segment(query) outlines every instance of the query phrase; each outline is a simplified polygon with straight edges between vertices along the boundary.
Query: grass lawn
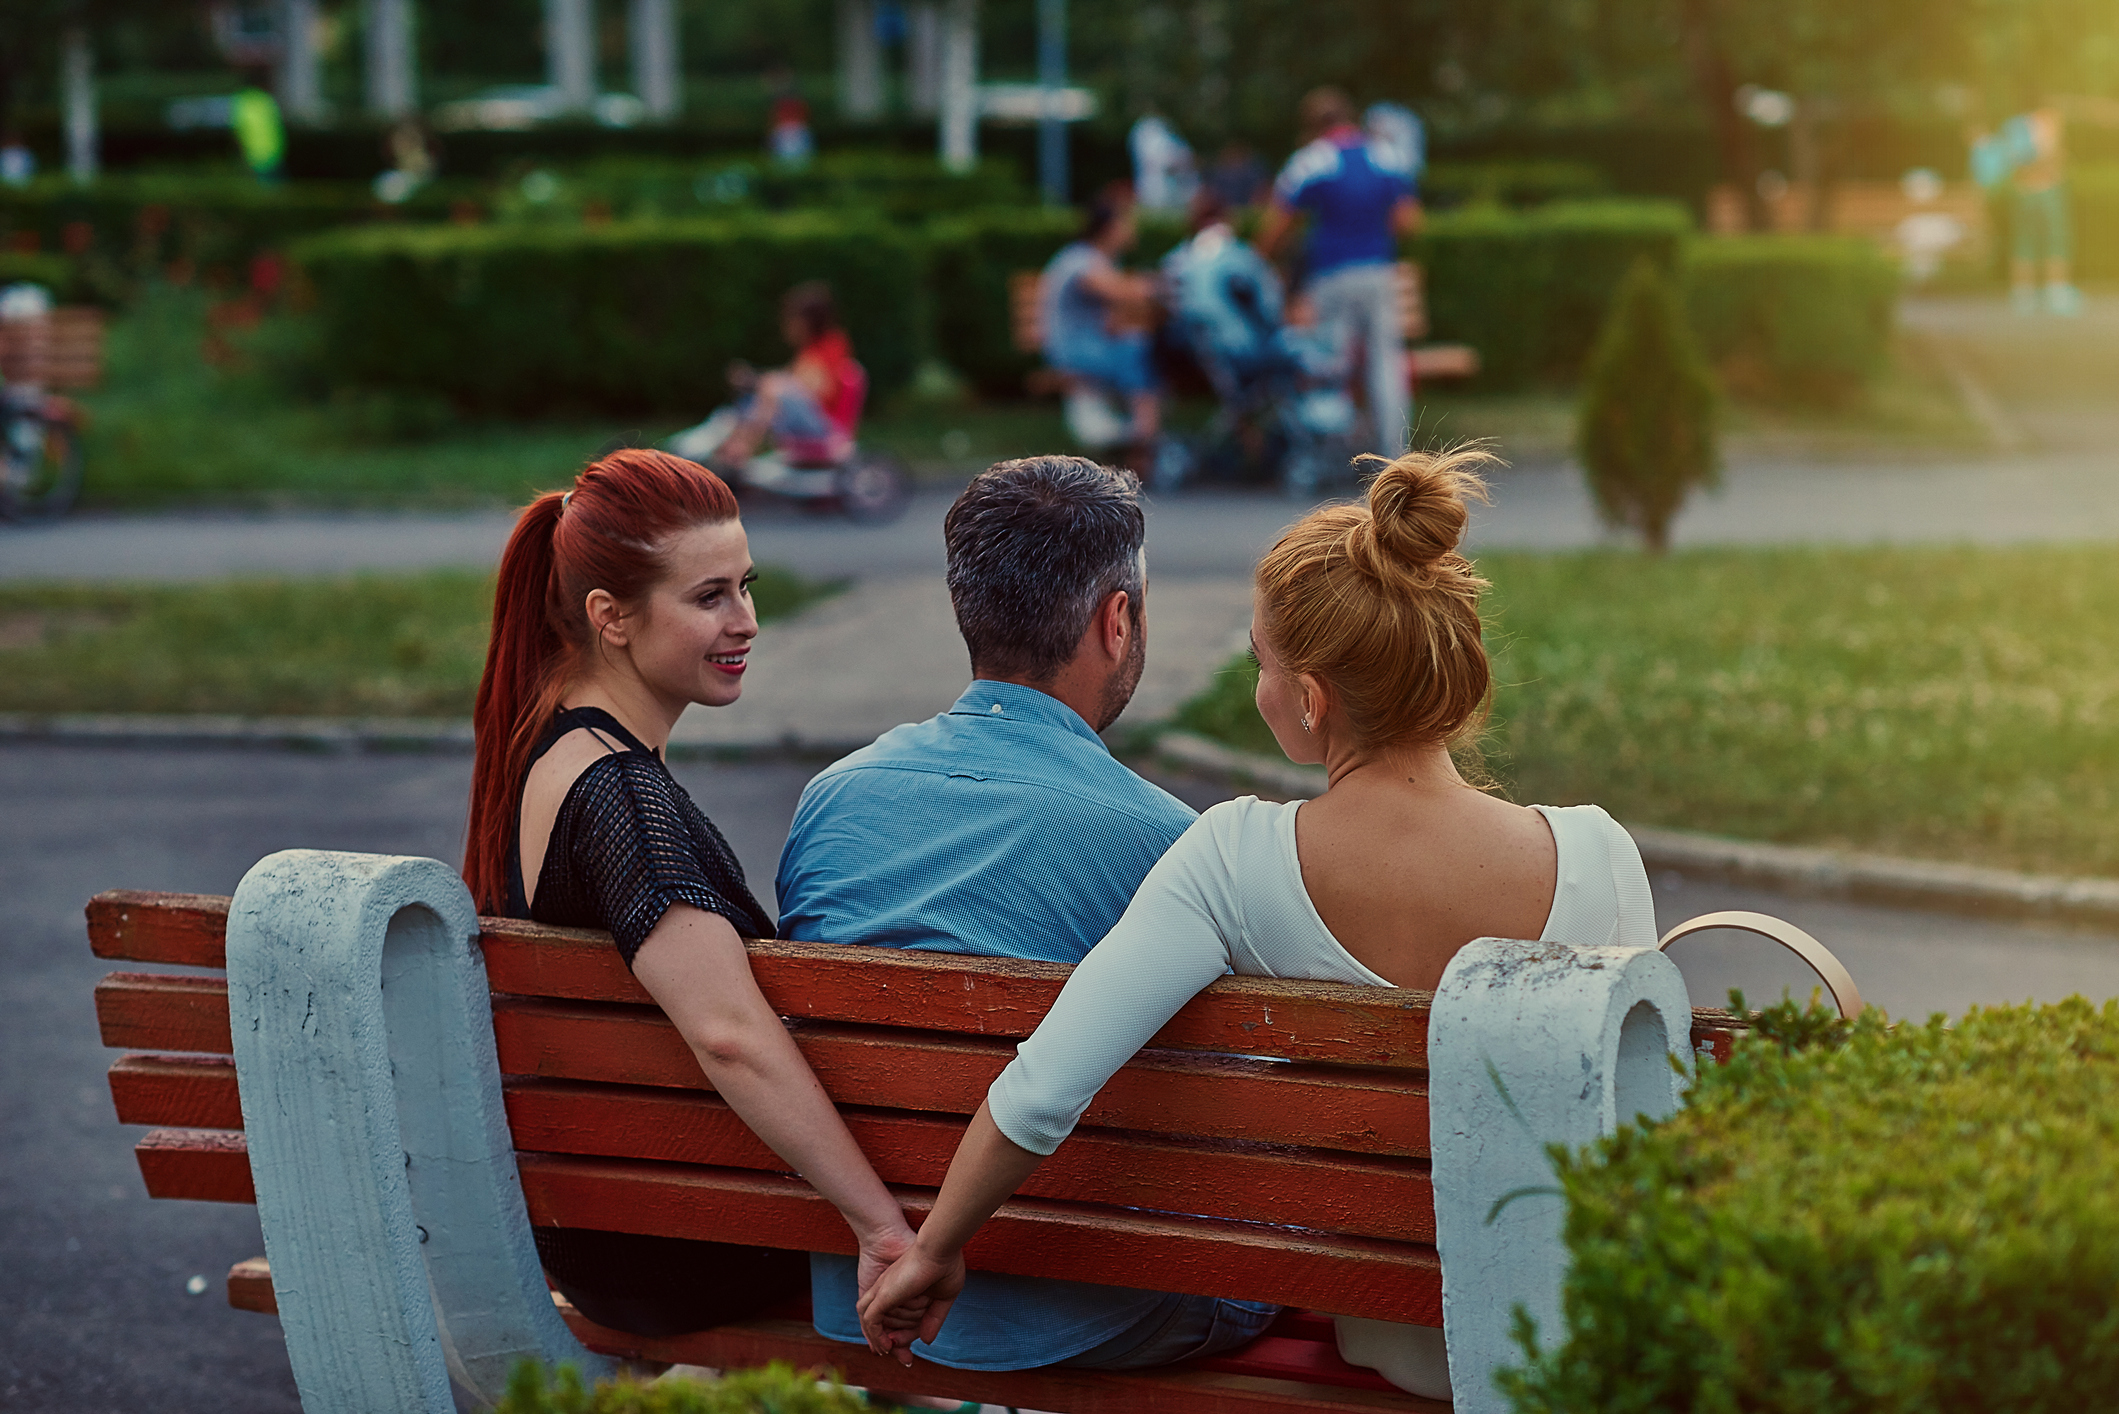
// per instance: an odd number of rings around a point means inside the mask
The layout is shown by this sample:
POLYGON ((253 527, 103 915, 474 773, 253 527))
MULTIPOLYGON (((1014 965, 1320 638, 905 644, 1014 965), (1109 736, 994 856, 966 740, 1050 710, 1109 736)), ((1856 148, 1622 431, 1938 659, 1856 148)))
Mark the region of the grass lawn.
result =
MULTIPOLYGON (((1513 799, 1560 805, 1594 800, 1624 822, 2078 875, 2119 876, 2119 658, 2112 645, 2119 614, 2119 560, 2108 547, 1698 550, 1653 560, 1629 553, 1487 554, 1479 565, 1496 586, 1487 601, 1498 683, 1485 760, 1513 799)), ((1249 701, 1252 668, 1239 659, 1181 712, 1182 725, 1257 752, 1276 749, 1249 701)))
MULTIPOLYGON (((243 581, 164 587, 0 586, 0 712, 111 712, 468 717, 482 669, 491 614, 491 576, 449 570, 398 577, 243 581)), ((753 592, 761 619, 786 615, 838 588, 766 566, 753 592)))

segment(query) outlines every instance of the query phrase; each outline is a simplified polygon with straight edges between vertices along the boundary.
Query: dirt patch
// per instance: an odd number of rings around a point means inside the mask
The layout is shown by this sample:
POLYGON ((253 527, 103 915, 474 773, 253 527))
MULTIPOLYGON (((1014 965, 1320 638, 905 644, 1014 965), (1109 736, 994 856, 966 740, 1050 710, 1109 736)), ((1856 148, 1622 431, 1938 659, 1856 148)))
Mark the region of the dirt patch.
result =
POLYGON ((117 616, 106 612, 74 609, 0 611, 0 652, 24 650, 43 646, 61 637, 99 631, 113 627, 118 621, 117 616))

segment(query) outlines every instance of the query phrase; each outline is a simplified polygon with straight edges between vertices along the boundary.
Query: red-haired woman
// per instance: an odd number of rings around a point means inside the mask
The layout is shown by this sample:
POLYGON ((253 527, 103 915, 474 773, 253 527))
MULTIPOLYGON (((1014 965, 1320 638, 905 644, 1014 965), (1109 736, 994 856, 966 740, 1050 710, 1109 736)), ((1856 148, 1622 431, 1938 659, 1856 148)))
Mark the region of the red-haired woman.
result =
MULTIPOLYGON (((685 707, 734 703, 758 625, 749 594, 754 571, 734 495, 697 464, 656 451, 622 450, 588 466, 568 493, 544 493, 523 512, 501 560, 489 654, 475 709, 476 753, 465 876, 482 912, 608 930, 634 974, 679 1029, 715 1089, 766 1144, 837 1206, 858 1239, 866 1279, 909 1247, 913 1234, 753 979, 741 938, 774 933, 727 843, 665 767, 661 751, 685 707)), ((676 1334, 740 1318, 809 1288, 806 1253, 583 1230, 537 1228, 538 1251, 557 1287, 592 1321, 649 1336, 676 1334)))

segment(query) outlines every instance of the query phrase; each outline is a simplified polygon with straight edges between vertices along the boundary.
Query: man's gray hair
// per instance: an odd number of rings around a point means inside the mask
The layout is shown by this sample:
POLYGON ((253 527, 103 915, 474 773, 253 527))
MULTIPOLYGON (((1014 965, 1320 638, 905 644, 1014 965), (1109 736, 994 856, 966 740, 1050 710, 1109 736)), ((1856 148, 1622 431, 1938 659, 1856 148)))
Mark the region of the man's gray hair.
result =
POLYGON ((1145 585, 1144 522, 1135 475, 1072 456, 1043 456, 1000 462, 973 480, 949 511, 944 524, 950 595, 975 673, 1047 682, 1071 659, 1098 605, 1115 590, 1128 591, 1131 616, 1138 625, 1145 585))

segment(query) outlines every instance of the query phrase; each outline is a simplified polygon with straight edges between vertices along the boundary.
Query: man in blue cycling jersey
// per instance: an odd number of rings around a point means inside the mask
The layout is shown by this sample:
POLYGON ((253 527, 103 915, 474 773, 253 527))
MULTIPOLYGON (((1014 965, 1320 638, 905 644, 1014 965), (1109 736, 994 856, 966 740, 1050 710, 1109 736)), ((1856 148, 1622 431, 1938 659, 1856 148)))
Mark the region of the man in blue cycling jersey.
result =
POLYGON ((1330 87, 1314 90, 1302 99, 1298 115, 1310 140, 1291 157, 1278 177, 1258 238, 1259 247, 1270 257, 1283 245, 1300 215, 1309 219, 1303 258, 1304 287, 1322 324, 1363 349, 1375 451, 1396 457, 1407 446, 1407 385, 1395 273, 1398 239, 1418 229, 1422 214, 1405 156, 1392 146, 1373 142, 1357 124, 1354 106, 1343 92, 1330 87))

